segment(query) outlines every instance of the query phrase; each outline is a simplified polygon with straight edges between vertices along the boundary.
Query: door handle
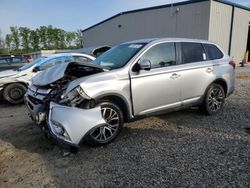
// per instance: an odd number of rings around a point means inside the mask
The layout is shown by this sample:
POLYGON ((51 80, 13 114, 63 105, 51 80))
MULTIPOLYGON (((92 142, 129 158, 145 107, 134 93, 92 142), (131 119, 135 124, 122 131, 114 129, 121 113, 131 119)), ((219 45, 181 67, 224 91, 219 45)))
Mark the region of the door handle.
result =
POLYGON ((172 79, 176 79, 180 77, 180 75, 176 73, 174 73, 169 77, 172 79))
POLYGON ((208 73, 212 73, 213 71, 213 69, 211 68, 207 68, 206 71, 208 73))

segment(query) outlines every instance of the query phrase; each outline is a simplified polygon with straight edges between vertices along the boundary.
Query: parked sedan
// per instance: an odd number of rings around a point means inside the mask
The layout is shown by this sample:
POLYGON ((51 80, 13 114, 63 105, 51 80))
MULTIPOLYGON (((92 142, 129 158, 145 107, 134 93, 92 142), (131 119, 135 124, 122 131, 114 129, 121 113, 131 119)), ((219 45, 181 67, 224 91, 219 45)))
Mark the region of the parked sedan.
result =
POLYGON ((72 61, 82 63, 88 63, 94 60, 95 58, 91 56, 86 54, 76 53, 64 53, 60 54, 55 54, 48 57, 37 59, 35 62, 27 64, 18 69, 14 70, 8 70, 0 72, 0 94, 2 95, 4 100, 9 102, 13 104, 18 104, 23 102, 23 97, 26 91, 27 91, 27 87, 30 85, 32 77, 38 73, 39 72, 49 68, 55 65, 70 62, 72 61))
POLYGON ((1 57, 0 58, 0 71, 2 71, 10 69, 16 69, 22 66, 27 63, 29 63, 28 59, 22 56, 3 56, 1 57))

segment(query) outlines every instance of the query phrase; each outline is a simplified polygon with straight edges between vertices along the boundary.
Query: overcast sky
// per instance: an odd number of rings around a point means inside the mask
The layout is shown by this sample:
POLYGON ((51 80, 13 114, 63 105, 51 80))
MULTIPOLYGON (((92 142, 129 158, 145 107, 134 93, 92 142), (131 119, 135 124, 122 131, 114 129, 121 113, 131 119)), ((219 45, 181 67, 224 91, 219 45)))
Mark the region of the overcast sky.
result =
MULTIPOLYGON (((166 4, 183 1, 185 0, 120 0, 0 0, 0 29, 4 35, 10 32, 9 29, 10 26, 15 26, 19 27, 22 26, 34 29, 40 26, 45 25, 45 26, 50 25, 63 29, 67 31, 75 31, 78 29, 84 29, 89 27, 120 12, 142 8, 166 4)), ((230 0, 233 2, 246 6, 250 7, 250 0, 230 0)))

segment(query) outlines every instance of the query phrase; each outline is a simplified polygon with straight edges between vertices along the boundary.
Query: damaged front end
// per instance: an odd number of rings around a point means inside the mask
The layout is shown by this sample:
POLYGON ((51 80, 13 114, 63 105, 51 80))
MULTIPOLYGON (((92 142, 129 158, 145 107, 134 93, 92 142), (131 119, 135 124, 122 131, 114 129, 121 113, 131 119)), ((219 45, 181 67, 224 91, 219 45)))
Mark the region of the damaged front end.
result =
POLYGON ((42 128, 46 132, 50 131, 54 136, 68 143, 75 145, 79 144, 80 140, 79 136, 72 136, 72 134, 80 133, 83 135, 92 128, 102 124, 105 122, 101 115, 100 107, 92 108, 95 104, 94 100, 87 96, 80 86, 75 88, 64 96, 64 94, 70 82, 76 79, 105 71, 106 70, 101 67, 89 64, 82 64, 73 62, 71 63, 55 66, 41 73, 34 77, 32 84, 25 95, 25 103, 29 111, 29 115, 34 122, 42 128), (77 130, 81 125, 81 130, 77 130))
POLYGON ((33 84, 29 87, 25 97, 25 101, 26 105, 29 110, 31 119, 35 121, 45 133, 47 137, 53 137, 58 141, 71 146, 78 147, 82 139, 91 144, 107 144, 116 138, 121 129, 123 122, 122 112, 118 106, 108 101, 96 101, 85 92, 82 86, 88 83, 86 80, 91 78, 81 78, 83 77, 103 72, 107 70, 102 67, 90 64, 84 65, 76 63, 69 63, 67 66, 63 65, 49 69, 33 78, 33 84))

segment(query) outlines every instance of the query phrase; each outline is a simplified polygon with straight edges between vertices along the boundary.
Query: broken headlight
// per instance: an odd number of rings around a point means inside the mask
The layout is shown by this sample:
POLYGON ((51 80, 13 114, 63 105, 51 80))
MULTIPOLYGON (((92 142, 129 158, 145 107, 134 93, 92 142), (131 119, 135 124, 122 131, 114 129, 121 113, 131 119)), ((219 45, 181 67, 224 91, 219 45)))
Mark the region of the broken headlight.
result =
POLYGON ((85 99, 90 99, 92 98, 88 96, 80 86, 77 86, 77 87, 73 89, 65 95, 62 95, 61 97, 62 101, 61 99, 60 103, 67 103, 67 102, 71 104, 73 106, 75 106, 80 103, 85 99))
POLYGON ((76 87, 76 89, 79 94, 80 95, 85 99, 90 99, 92 98, 88 96, 80 86, 76 87))

